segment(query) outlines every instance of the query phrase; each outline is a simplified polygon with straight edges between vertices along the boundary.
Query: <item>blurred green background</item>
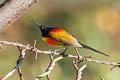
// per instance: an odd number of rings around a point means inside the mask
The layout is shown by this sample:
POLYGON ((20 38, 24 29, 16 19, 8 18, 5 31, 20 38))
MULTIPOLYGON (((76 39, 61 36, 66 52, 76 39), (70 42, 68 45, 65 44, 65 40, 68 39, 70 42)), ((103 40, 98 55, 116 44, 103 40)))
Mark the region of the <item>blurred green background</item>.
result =
MULTIPOLYGON (((23 44, 29 44, 33 45, 33 41, 37 39, 37 47, 41 50, 47 50, 51 49, 52 50, 57 49, 57 47, 49 45, 45 43, 41 40, 41 34, 38 28, 35 24, 32 23, 32 20, 39 22, 41 24, 45 25, 56 26, 64 29, 76 36, 78 40, 94 48, 106 53, 110 55, 110 57, 106 57, 102 55, 94 53, 94 52, 82 49, 83 50, 79 49, 81 55, 89 56, 93 56, 94 59, 110 61, 116 62, 120 62, 120 57, 119 59, 120 53, 120 4, 120 0, 39 0, 39 2, 38 3, 33 5, 22 17, 9 27, 2 32, 0 34, 0 40, 5 40, 10 41, 19 42, 23 44)), ((21 67, 22 67, 23 73, 25 80, 32 80, 37 76, 43 73, 47 67, 50 61, 48 55, 39 54, 38 56, 38 60, 36 62, 34 58, 36 56, 35 55, 29 52, 26 53, 25 59, 21 67)), ((88 64, 87 68, 83 71, 82 80, 100 80, 101 77, 103 77, 107 80, 120 80, 120 69, 118 68, 113 69, 113 71, 109 70, 113 66, 98 64, 85 62, 78 65, 81 66, 84 64, 88 64)), ((3 49, 0 50, 0 76, 3 76, 9 72, 16 64, 16 60, 18 59, 19 53, 18 49, 16 47, 3 45, 3 49)), ((54 69, 50 75, 51 76, 51 80, 75 80, 75 70, 72 65, 72 60, 70 59, 65 58, 57 63, 54 69)), ((18 80, 19 78, 17 72, 12 76, 7 80, 18 80)), ((74 55, 75 51, 71 48, 65 53, 69 53, 74 55)), ((46 78, 42 78, 41 80, 46 80, 46 78)), ((0 1, 1 3, 3 0, 0 1)))

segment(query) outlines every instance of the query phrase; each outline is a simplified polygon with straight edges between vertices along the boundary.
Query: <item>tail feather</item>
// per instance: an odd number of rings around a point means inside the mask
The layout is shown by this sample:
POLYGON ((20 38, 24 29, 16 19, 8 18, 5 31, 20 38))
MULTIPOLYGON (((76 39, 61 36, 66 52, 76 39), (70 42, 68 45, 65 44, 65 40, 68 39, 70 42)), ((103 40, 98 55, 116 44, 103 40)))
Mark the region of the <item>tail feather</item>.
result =
POLYGON ((101 54, 106 56, 110 56, 109 55, 99 51, 88 46, 81 43, 79 44, 81 44, 83 48, 88 49, 101 54))

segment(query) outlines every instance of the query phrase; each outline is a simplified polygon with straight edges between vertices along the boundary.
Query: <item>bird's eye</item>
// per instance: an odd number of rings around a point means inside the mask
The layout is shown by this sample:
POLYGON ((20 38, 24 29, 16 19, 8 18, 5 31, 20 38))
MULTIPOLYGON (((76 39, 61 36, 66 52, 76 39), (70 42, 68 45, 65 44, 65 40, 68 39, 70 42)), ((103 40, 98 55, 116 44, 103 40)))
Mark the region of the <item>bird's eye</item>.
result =
POLYGON ((42 26, 41 29, 44 30, 47 28, 44 26, 42 26))

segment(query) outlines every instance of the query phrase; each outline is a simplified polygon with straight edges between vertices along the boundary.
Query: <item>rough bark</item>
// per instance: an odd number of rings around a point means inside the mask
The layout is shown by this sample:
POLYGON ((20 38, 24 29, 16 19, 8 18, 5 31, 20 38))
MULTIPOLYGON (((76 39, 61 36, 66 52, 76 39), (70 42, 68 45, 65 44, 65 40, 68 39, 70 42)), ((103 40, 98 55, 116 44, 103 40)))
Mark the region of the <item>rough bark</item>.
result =
POLYGON ((21 16, 27 9, 31 7, 31 5, 35 3, 36 2, 38 1, 36 0, 6 0, 8 1, 4 1, 0 7, 0 33, 2 31, 9 26, 21 16))

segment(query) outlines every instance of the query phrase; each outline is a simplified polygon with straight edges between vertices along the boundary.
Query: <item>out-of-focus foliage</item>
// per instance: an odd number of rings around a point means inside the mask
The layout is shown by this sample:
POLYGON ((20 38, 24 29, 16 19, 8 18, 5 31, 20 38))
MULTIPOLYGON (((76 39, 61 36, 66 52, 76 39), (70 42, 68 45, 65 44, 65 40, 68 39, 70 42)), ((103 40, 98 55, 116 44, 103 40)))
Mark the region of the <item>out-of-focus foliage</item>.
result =
MULTIPOLYGON (((57 49, 57 47, 48 45, 41 40, 41 34, 38 28, 35 24, 32 23, 33 20, 38 22, 44 25, 57 26, 66 30, 75 36, 76 36, 79 41, 93 47, 104 52, 108 53, 111 57, 106 57, 87 50, 82 49, 84 50, 79 49, 81 55, 89 55, 94 56, 93 58, 101 60, 105 60, 119 62, 120 60, 119 55, 120 57, 119 51, 120 53, 120 36, 119 38, 120 30, 119 32, 120 26, 120 1, 118 0, 41 0, 30 9, 18 20, 16 22, 1 33, 0 34, 0 39, 3 40, 13 41, 17 41, 21 43, 26 44, 30 43, 32 46, 34 40, 37 40, 37 47, 41 50, 47 50, 51 49, 52 50, 57 49)), ((35 55, 29 52, 27 52, 25 59, 22 65, 23 74, 25 78, 25 80, 31 80, 38 75, 43 73, 47 67, 49 63, 49 57, 46 55, 39 54, 38 56, 38 60, 37 61, 33 60, 35 55)), ((86 63, 88 66, 83 72, 82 80, 98 80, 102 77, 103 77, 107 80, 119 80, 120 69, 116 68, 112 71, 110 71, 111 66, 97 64, 91 63, 86 63)), ((0 50, 0 76, 4 76, 6 74, 15 66, 17 58, 18 58, 19 54, 19 52, 16 47, 4 46, 2 47, 4 48, 0 50)), ((72 60, 68 59, 64 59, 60 61, 59 61, 50 76, 51 76, 52 80, 74 80, 75 76, 75 71, 72 65, 72 60)), ((12 76, 7 80, 18 80, 19 78, 17 72, 12 76)), ((74 49, 70 48, 66 53, 72 53, 75 55, 74 49)), ((46 80, 46 78, 41 79, 46 80)), ((79 65, 81 66, 83 63, 79 65)))

